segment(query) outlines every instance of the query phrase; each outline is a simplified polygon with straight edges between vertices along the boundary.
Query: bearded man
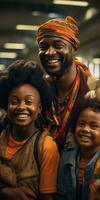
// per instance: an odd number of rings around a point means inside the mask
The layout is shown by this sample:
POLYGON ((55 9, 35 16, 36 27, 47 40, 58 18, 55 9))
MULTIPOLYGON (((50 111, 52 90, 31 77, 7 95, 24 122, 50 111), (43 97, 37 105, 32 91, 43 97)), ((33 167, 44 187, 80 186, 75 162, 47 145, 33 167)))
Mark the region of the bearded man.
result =
POLYGON ((60 153, 63 147, 64 145, 68 148, 73 148, 74 146, 72 134, 73 124, 74 126, 75 115, 77 111, 77 107, 80 103, 80 102, 84 101, 84 96, 89 90, 88 84, 88 80, 93 78, 88 68, 82 63, 76 60, 77 50, 80 46, 79 33, 79 28, 77 22, 70 15, 65 19, 59 18, 50 20, 42 24, 39 28, 37 34, 37 39, 39 50, 39 55, 41 63, 46 72, 52 77, 52 83, 55 90, 55 98, 52 104, 52 107, 48 109, 45 113, 46 119, 46 125, 50 133, 54 138, 58 145, 60 153))

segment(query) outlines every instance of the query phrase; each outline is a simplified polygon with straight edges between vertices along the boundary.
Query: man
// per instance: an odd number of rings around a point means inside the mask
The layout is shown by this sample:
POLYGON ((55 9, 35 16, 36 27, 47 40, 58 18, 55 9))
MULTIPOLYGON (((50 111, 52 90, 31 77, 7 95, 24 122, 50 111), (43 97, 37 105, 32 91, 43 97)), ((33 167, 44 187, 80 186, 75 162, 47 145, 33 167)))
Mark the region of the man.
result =
POLYGON ((69 16, 64 19, 53 19, 48 21, 40 26, 37 33, 37 39, 39 47, 39 52, 40 60, 43 66, 46 71, 53 79, 53 85, 55 88, 55 99, 53 103, 51 108, 46 112, 46 117, 49 119, 46 123, 49 131, 56 141, 61 152, 61 150, 65 142, 67 141, 66 145, 72 147, 72 142, 70 138, 71 132, 73 125, 75 117, 77 106, 83 99, 85 95, 89 89, 88 84, 88 78, 91 78, 91 74, 86 66, 75 59, 77 52, 78 47, 80 46, 79 35, 79 29, 76 21, 71 17, 69 16))
POLYGON ((79 30, 76 20, 69 16, 65 19, 59 18, 50 20, 41 25, 38 30, 37 34, 37 38, 39 49, 39 54, 40 60, 44 68, 48 74, 52 77, 53 81, 53 85, 55 88, 55 98, 51 108, 46 111, 47 122, 46 122, 48 130, 49 130, 51 135, 53 136, 57 143, 60 151, 61 152, 63 146, 66 140, 66 145, 71 148, 73 147, 72 136, 71 132, 73 125, 78 104, 82 101, 84 101, 84 96, 89 90, 87 82, 91 76, 90 72, 86 66, 75 59, 77 52, 78 47, 80 46, 79 35, 79 30))
POLYGON ((64 19, 60 18, 50 20, 40 26, 37 33, 37 39, 39 47, 39 52, 40 60, 43 66, 46 71, 53 79, 53 85, 55 88, 55 99, 53 103, 51 108, 46 112, 46 116, 48 120, 45 124, 48 124, 48 129, 50 133, 55 139, 57 143, 60 150, 60 152, 66 140, 67 142, 66 146, 70 146, 72 143, 70 140, 70 134, 75 116, 75 112, 77 105, 81 101, 88 90, 89 90, 87 82, 88 79, 91 75, 87 67, 75 59, 77 52, 78 47, 80 46, 79 35, 79 30, 78 26, 76 22, 72 17, 69 16, 64 19), (67 135, 67 139, 65 139, 66 137, 67 135))

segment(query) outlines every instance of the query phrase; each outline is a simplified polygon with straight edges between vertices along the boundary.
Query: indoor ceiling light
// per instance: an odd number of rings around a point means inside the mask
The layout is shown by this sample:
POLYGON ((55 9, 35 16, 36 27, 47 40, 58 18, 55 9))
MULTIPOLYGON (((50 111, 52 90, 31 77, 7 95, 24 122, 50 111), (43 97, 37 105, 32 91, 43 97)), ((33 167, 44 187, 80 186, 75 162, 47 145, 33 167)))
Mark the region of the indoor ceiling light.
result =
POLYGON ((37 31, 38 27, 37 25, 23 25, 19 24, 17 25, 16 26, 16 30, 26 30, 33 31, 37 31))
POLYGON ((100 64, 100 58, 94 58, 93 61, 94 64, 100 64))
POLYGON ((0 58, 6 58, 13 59, 17 57, 17 53, 13 52, 0 52, 0 58))
POLYGON ((4 70, 6 66, 4 64, 0 64, 0 70, 4 70))
POLYGON ((57 18, 61 17, 61 15, 57 13, 48 13, 48 17, 51 18, 57 18))
POLYGON ((34 16, 40 16, 41 14, 41 12, 37 11, 33 11, 32 14, 34 16))
POLYGON ((91 19, 92 17, 98 13, 98 9, 92 7, 90 8, 86 11, 86 13, 84 19, 87 20, 91 19))
POLYGON ((5 49, 25 49, 26 45, 23 43, 5 43, 4 46, 5 49))
POLYGON ((82 61, 83 61, 83 57, 77 56, 76 59, 82 61))
POLYGON ((82 7, 83 6, 84 7, 89 5, 90 4, 86 1, 74 1, 60 0, 53 0, 54 5, 55 4, 59 4, 62 5, 60 4, 65 5, 77 6, 81 6, 82 7))

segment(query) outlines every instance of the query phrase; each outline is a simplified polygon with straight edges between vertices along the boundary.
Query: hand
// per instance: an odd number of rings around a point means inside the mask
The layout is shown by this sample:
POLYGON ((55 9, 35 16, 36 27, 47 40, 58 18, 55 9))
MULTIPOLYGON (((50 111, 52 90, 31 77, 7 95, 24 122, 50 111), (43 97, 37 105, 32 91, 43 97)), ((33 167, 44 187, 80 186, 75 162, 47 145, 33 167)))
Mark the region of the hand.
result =
POLYGON ((87 92, 85 96, 86 99, 92 99, 96 97, 96 93, 95 90, 90 90, 92 91, 87 92))
POLYGON ((32 190, 24 186, 20 187, 12 188, 4 188, 0 190, 0 195, 1 195, 3 200, 5 199, 8 200, 30 200, 30 199, 34 200, 36 197, 32 190))

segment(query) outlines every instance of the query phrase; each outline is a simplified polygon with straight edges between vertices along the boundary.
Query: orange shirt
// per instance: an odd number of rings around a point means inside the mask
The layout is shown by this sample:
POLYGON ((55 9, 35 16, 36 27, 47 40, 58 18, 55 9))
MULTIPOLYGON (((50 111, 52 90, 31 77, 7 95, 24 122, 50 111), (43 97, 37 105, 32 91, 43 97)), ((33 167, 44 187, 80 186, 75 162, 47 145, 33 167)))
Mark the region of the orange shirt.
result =
POLYGON ((24 145, 27 140, 27 139, 23 141, 18 141, 14 140, 14 139, 10 134, 8 144, 5 154, 6 158, 11 159, 12 159, 13 155, 24 145))
POLYGON ((52 137, 48 136, 46 136, 44 142, 42 152, 42 161, 40 171, 40 193, 51 193, 56 192, 57 173, 58 166, 59 160, 59 155, 58 151, 57 146, 52 137))

